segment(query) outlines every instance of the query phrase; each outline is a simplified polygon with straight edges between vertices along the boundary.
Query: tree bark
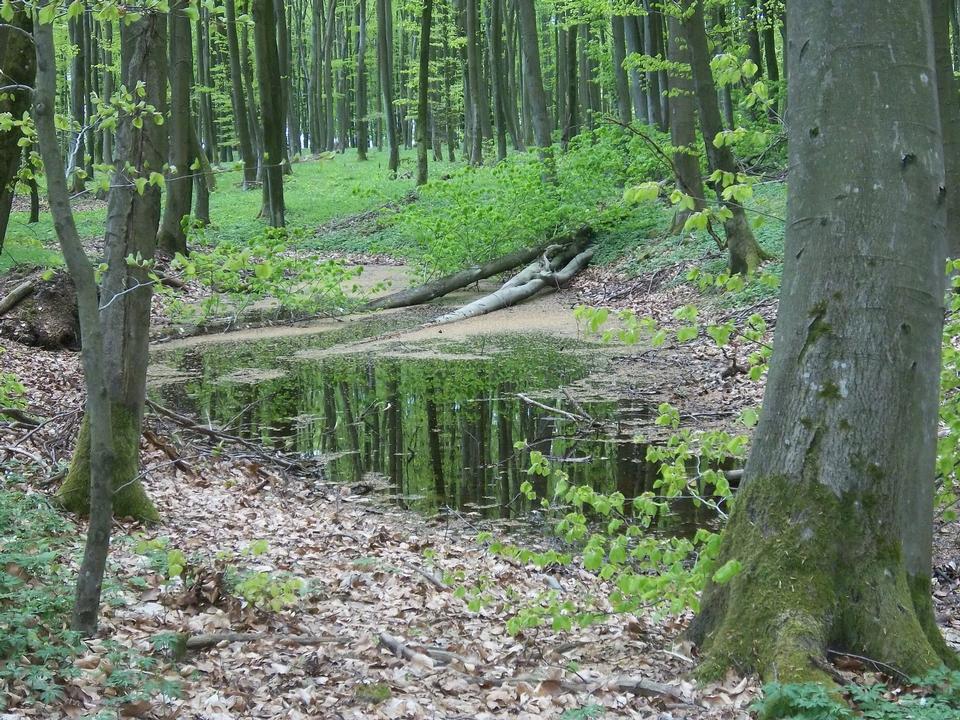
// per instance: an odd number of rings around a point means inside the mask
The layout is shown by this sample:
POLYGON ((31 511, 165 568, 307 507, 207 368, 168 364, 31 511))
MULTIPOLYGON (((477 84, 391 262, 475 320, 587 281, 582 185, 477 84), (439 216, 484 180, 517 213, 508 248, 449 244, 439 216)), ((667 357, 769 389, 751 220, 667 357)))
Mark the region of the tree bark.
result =
POLYGON ((726 585, 708 584, 692 634, 706 654, 702 674, 713 677, 731 667, 785 683, 826 679, 815 663, 828 649, 859 654, 914 676, 954 658, 938 632, 929 591, 946 243, 942 190, 944 164, 932 53, 930 7, 927 0, 875 0, 867 13, 856 0, 816 0, 789 4, 790 181, 784 275, 774 352, 761 418, 731 518, 723 536, 718 564, 737 559, 743 570, 726 585))
POLYGON ((673 219, 671 231, 677 233, 682 230, 687 219, 693 212, 701 211, 705 206, 703 181, 701 175, 696 133, 696 104, 690 66, 690 55, 680 20, 670 15, 668 22, 668 56, 673 68, 670 77, 671 94, 670 111, 670 122, 671 144, 674 149, 672 160, 677 188, 694 199, 694 210, 678 208, 673 219))
POLYGON ((366 0, 358 0, 357 13, 358 34, 357 40, 356 77, 356 125, 358 160, 366 161, 369 142, 368 120, 367 119, 368 109, 366 61, 367 37, 366 0))
POLYGON ((381 95, 383 108, 385 129, 389 150, 388 171, 395 175, 399 167, 399 152, 394 101, 393 78, 393 48, 391 26, 388 15, 392 10, 389 0, 375 0, 378 26, 378 67, 380 75, 381 95))
POLYGON ((162 220, 157 238, 157 248, 169 256, 188 254, 186 235, 183 228, 183 219, 190 214, 193 182, 191 166, 191 149, 190 136, 192 129, 190 98, 193 82, 193 64, 191 22, 186 12, 188 5, 187 0, 181 0, 171 5, 169 13, 169 49, 170 111, 167 123, 169 131, 169 162, 171 166, 166 183, 166 199, 164 204, 162 220))
MULTIPOLYGON (((730 146, 715 147, 714 139, 722 130, 717 95, 710 65, 710 57, 705 29, 702 0, 683 0, 684 10, 693 10, 685 16, 683 23, 685 36, 690 54, 693 78, 699 113, 701 127, 704 138, 710 170, 734 174, 738 171, 730 146)), ((731 217, 724 222, 731 273, 751 274, 767 256, 757 243, 747 221, 743 207, 738 203, 721 199, 722 186, 719 182, 714 184, 714 188, 725 207, 730 211, 731 217)))
POLYGON ((944 150, 947 226, 947 246, 949 257, 960 258, 960 97, 952 66, 949 31, 950 0, 931 0, 937 85, 944 150))
POLYGON ((626 55, 625 24, 623 15, 612 15, 612 58, 617 106, 620 121, 629 124, 632 120, 630 88, 627 72, 624 67, 626 55))
POLYGON ((426 184, 428 177, 428 147, 429 139, 428 128, 429 122, 430 46, 433 0, 424 0, 421 22, 418 86, 417 133, 417 147, 418 163, 416 184, 421 185, 426 184))
POLYGON ((253 0, 254 36, 263 131, 263 137, 260 163, 262 169, 264 212, 271 227, 284 227, 283 168, 283 145, 282 101, 280 85, 278 52, 276 42, 275 17, 272 0, 253 0))
POLYGON ((231 98, 240 152, 243 164, 243 188, 248 189, 255 184, 257 163, 249 123, 249 115, 243 85, 235 6, 236 0, 224 0, 226 15, 226 28, 230 73, 231 98))
POLYGON ((583 244, 593 235, 588 228, 583 228, 570 236, 562 238, 556 238, 535 247, 525 248, 487 262, 429 282, 423 285, 394 293, 371 301, 364 306, 364 310, 388 309, 411 306, 425 303, 471 284, 529 263, 544 254, 547 249, 556 245, 583 244))
MULTIPOLYGON (((648 123, 648 105, 642 77, 640 71, 632 67, 629 72, 631 97, 633 105, 634 114, 637 120, 644 123, 648 123)), ((631 15, 624 17, 625 36, 628 56, 643 54, 642 30, 640 18, 631 15)))
MULTIPOLYGON (((0 24, 0 66, 4 72, 0 84, 23 86, 5 91, 0 95, 0 113, 9 113, 13 121, 19 121, 30 108, 31 100, 30 88, 34 85, 36 70, 36 56, 30 34, 33 26, 29 10, 24 9, 22 2, 10 4, 14 14, 9 23, 0 24)), ((0 134, 0 252, 2 250, 10 215, 18 173, 23 153, 18 141, 24 136, 19 124, 0 134)))
POLYGON ((534 0, 517 0, 521 50, 523 61, 523 74, 526 94, 530 107, 535 142, 540 150, 541 156, 546 166, 546 178, 552 180, 555 174, 553 168, 551 126, 542 74, 534 0))

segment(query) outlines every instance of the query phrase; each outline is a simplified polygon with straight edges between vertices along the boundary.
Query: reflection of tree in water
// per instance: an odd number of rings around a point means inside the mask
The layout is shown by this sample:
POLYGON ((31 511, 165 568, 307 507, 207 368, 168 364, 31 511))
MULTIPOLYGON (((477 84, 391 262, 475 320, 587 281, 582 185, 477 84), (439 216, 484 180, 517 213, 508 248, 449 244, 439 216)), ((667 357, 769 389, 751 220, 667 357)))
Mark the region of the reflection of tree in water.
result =
MULTIPOLYGON (((520 516, 530 504, 518 496, 520 484, 529 478, 540 497, 550 497, 552 479, 526 475, 531 450, 538 450, 569 473, 571 482, 587 484, 606 492, 619 491, 629 498, 652 489, 659 467, 646 460, 646 446, 632 442, 628 434, 611 437, 573 424, 562 415, 521 401, 516 395, 556 387, 582 377, 586 370, 579 359, 529 342, 526 346, 485 359, 379 359, 355 356, 332 356, 325 359, 282 362, 275 347, 257 361, 259 367, 280 366, 288 371, 283 377, 256 383, 220 383, 216 381, 239 367, 221 352, 192 357, 202 377, 164 391, 166 402, 217 424, 234 421, 238 432, 302 452, 325 452, 333 456, 328 473, 332 479, 355 482, 369 473, 385 475, 399 501, 425 511, 449 505, 491 517, 520 516), (521 450, 513 446, 519 440, 527 443, 521 450)), ((590 414, 600 422, 637 414, 636 406, 622 407, 615 402, 588 402, 590 414)), ((248 347, 239 359, 248 366, 255 364, 248 347)), ((684 512, 695 517, 703 512, 692 506, 684 512)), ((541 398, 547 406, 557 401, 541 398)))

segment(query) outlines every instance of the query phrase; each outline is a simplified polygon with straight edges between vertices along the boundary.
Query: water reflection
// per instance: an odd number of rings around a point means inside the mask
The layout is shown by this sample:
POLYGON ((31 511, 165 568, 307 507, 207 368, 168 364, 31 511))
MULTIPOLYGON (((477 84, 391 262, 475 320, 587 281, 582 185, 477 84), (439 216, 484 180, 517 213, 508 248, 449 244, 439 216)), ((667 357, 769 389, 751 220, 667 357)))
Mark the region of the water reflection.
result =
MULTIPOLYGON (((158 391, 166 403, 242 435, 291 450, 329 455, 328 474, 337 481, 383 485, 401 505, 429 513, 444 507, 478 513, 487 518, 519 518, 530 511, 530 503, 520 497, 520 484, 530 479, 541 497, 553 493, 547 478, 526 474, 532 448, 563 466, 573 483, 584 483, 604 492, 619 491, 629 498, 652 489, 660 468, 646 459, 646 446, 633 441, 632 423, 651 419, 654 411, 641 400, 608 400, 583 403, 572 409, 557 388, 583 378, 589 370, 581 356, 550 344, 523 341, 485 358, 337 356, 307 359, 280 343, 234 350, 198 348, 163 361, 194 372, 195 378, 182 384, 161 386, 158 391), (251 382, 225 382, 221 379, 239 367, 284 368, 284 375, 251 382), (566 411, 587 411, 594 423, 577 423, 551 407, 566 411), (534 396, 545 408, 517 396, 534 396)), ((688 533, 708 520, 708 512, 689 503, 671 520, 673 532, 688 533)))

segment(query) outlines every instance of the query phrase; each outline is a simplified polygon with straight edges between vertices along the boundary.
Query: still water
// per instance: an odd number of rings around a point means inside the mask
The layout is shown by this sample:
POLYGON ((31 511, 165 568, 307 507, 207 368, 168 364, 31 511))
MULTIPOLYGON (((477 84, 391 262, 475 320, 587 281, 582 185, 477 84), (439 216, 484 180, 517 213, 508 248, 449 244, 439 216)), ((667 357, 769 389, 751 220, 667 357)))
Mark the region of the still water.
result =
MULTIPOLYGON (((545 339, 504 337, 478 345, 419 347, 367 354, 330 354, 331 337, 313 336, 240 345, 212 345, 158 354, 153 361, 181 371, 185 379, 156 385, 151 393, 166 405, 232 432, 288 451, 325 456, 329 479, 377 489, 405 507, 427 514, 449 509, 493 519, 520 519, 538 506, 520 497, 520 484, 530 479, 541 498, 552 493, 546 478, 526 474, 531 450, 538 450, 567 471, 571 482, 608 492, 618 490, 628 498, 651 489, 660 468, 646 460, 646 445, 634 441, 635 427, 655 414, 642 399, 610 398, 572 403, 560 389, 584 379, 597 368, 597 348, 545 339), (589 416, 591 421, 573 420, 566 413, 589 416)), ((672 533, 686 534, 709 520, 709 511, 678 501, 671 518, 664 519, 672 533)))

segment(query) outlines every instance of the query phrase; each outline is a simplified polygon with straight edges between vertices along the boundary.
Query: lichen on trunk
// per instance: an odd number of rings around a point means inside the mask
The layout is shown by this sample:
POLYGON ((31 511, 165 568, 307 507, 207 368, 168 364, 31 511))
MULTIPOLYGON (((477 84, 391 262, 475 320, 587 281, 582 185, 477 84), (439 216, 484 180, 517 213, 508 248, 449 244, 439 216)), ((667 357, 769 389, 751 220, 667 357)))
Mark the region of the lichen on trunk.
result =
MULTIPOLYGON (((121 405, 113 404, 111 410, 114 443, 113 484, 114 491, 113 504, 115 516, 153 522, 159 520, 159 515, 138 477, 139 468, 140 419, 121 405)), ((79 514, 88 515, 90 505, 90 443, 89 420, 84 416, 67 477, 57 493, 56 498, 63 507, 79 514)))

